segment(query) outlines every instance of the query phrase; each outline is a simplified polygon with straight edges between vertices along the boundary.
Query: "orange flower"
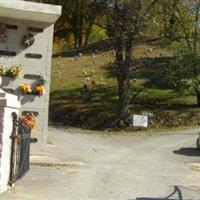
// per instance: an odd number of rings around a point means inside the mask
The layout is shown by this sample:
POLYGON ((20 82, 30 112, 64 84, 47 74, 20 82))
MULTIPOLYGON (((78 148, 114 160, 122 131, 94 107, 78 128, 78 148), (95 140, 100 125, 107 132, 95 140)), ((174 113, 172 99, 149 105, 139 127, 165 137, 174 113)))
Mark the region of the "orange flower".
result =
POLYGON ((45 87, 42 85, 37 85, 35 89, 36 93, 40 95, 46 94, 45 93, 45 87))
POLYGON ((20 89, 24 94, 31 93, 31 85, 26 83, 24 85, 23 83, 20 87, 20 89))
POLYGON ((34 115, 27 114, 21 118, 22 122, 29 128, 31 129, 35 129, 36 127, 36 119, 34 115))

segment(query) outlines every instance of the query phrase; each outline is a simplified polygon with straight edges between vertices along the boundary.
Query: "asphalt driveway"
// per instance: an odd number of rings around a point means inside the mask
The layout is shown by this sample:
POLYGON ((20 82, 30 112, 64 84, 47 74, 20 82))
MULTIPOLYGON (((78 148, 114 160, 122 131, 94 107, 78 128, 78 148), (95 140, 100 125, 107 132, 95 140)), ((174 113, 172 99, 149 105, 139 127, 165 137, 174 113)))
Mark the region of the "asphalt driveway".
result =
POLYGON ((195 148, 195 142, 197 135, 198 129, 185 131, 172 134, 130 136, 121 135, 115 136, 80 133, 73 131, 61 129, 50 128, 49 137, 48 152, 46 156, 41 157, 35 156, 31 158, 32 162, 31 170, 24 178, 16 183, 14 187, 1 197, 1 200, 159 200, 163 199, 188 200, 200 200, 200 153, 195 148))

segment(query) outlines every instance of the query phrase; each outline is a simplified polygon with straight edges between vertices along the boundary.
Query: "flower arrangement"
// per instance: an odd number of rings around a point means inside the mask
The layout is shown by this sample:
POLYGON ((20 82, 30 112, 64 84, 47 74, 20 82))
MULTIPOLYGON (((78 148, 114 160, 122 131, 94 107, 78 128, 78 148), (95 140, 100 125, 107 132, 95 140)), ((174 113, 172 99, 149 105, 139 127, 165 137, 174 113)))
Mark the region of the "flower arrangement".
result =
POLYGON ((22 69, 20 65, 17 65, 12 67, 7 70, 6 71, 3 65, 0 65, 0 76, 5 76, 15 78, 21 74, 22 73, 22 69))
POLYGON ((25 83, 20 86, 20 90, 21 90, 23 94, 28 94, 32 93, 31 86, 30 84, 25 83))
POLYGON ((45 86, 44 86, 46 82, 46 77, 44 76, 40 76, 38 80, 38 83, 34 88, 30 85, 32 84, 25 83, 20 86, 20 89, 23 94, 38 95, 40 96, 45 94, 45 86))
POLYGON ((27 113, 21 117, 21 121, 29 128, 31 129, 35 129, 36 127, 36 116, 32 113, 27 113))
POLYGON ((6 76, 10 77, 15 78, 21 74, 22 73, 22 69, 20 65, 17 65, 12 67, 6 71, 5 72, 5 76, 6 76))
POLYGON ((3 65, 1 65, 0 68, 0 76, 4 76, 5 74, 5 70, 3 65))
POLYGON ((35 88, 35 90, 36 94, 40 95, 44 95, 45 93, 45 89, 44 85, 40 84, 38 84, 35 88))
POLYGON ((25 83, 21 85, 20 88, 20 89, 23 94, 27 94, 38 95, 40 96, 45 94, 45 89, 44 85, 40 84, 36 85, 36 86, 33 91, 31 88, 31 85, 27 83, 25 83))
POLYGON ((45 93, 45 86, 43 85, 45 85, 47 81, 45 76, 40 76, 39 83, 40 84, 36 85, 35 90, 36 94, 40 95, 44 95, 45 93))

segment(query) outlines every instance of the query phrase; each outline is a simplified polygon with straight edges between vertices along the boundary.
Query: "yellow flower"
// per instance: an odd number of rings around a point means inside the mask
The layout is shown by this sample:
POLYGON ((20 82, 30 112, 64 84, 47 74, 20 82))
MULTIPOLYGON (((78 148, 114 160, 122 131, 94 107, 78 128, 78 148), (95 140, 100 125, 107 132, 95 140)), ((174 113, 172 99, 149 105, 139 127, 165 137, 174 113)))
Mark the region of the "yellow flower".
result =
POLYGON ((0 76, 4 76, 5 75, 5 71, 3 66, 0 66, 0 76))
POLYGON ((12 76, 15 76, 13 77, 18 76, 22 73, 22 69, 20 65, 16 66, 14 66, 9 69, 8 73, 12 76), (9 73, 9 72, 10 72, 11 73, 9 73))
POLYGON ((37 85, 35 89, 36 93, 40 95, 46 94, 45 93, 45 87, 42 85, 37 85))
POLYGON ((24 84, 23 84, 20 86, 20 90, 25 94, 33 92, 31 90, 31 85, 26 83, 24 84))

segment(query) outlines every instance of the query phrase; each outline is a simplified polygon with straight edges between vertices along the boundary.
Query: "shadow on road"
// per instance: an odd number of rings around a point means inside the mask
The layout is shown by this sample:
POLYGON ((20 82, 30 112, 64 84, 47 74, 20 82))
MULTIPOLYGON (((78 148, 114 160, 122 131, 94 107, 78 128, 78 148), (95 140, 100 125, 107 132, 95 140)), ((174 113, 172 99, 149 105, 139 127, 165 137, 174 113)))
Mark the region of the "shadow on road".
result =
MULTIPOLYGON (((178 186, 174 186, 174 191, 166 197, 162 198, 155 198, 145 197, 137 198, 134 200, 183 200, 182 192, 181 191, 178 186), (177 198, 172 198, 176 193, 177 195, 176 194, 177 198)), ((130 199, 128 200, 132 200, 134 199, 130 199)))
POLYGON ((195 157, 200 157, 200 151, 196 148, 181 148, 178 150, 173 151, 173 153, 186 156, 195 157))
MULTIPOLYGON (((168 199, 164 198, 136 198, 136 200, 168 200, 168 199)), ((177 199, 169 199, 170 200, 179 200, 177 199)))

